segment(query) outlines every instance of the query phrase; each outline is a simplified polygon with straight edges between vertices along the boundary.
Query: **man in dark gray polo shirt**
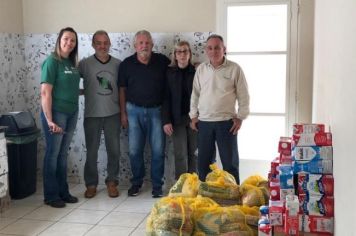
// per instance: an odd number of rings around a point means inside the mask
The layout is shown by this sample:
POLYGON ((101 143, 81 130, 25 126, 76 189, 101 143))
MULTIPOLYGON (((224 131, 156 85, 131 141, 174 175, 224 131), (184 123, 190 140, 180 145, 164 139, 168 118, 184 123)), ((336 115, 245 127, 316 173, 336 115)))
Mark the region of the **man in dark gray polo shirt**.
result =
POLYGON ((121 63, 119 72, 120 90, 120 99, 121 121, 123 127, 128 127, 129 135, 129 154, 132 174, 133 176, 131 180, 132 185, 128 192, 129 196, 137 196, 143 183, 143 179, 145 175, 144 158, 143 154, 147 136, 151 149, 151 167, 152 195, 154 198, 163 196, 162 190, 164 171, 164 148, 165 138, 162 127, 161 114, 161 105, 163 101, 166 68, 170 62, 168 58, 161 54, 152 52, 153 44, 151 34, 145 30, 141 30, 135 34, 134 41, 134 45, 136 53, 126 59, 121 63))

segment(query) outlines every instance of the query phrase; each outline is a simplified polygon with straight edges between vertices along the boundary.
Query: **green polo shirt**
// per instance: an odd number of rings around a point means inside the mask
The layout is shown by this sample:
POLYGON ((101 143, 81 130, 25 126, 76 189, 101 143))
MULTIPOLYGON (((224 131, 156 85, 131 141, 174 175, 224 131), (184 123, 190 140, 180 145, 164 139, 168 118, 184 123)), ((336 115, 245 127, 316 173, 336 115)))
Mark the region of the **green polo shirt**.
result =
POLYGON ((78 70, 72 63, 69 59, 56 59, 52 53, 44 62, 42 66, 41 83, 47 83, 53 85, 52 94, 52 109, 61 112, 68 113, 72 113, 78 110, 79 88, 80 75, 78 70))

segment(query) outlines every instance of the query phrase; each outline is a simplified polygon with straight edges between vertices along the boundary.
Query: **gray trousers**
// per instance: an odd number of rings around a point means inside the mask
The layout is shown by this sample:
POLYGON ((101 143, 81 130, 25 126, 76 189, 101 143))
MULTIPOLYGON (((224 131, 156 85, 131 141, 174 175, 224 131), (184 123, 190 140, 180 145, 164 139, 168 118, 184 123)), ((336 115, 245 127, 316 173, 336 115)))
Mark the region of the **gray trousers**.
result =
POLYGON ((85 165, 84 170, 84 178, 86 186, 98 186, 98 170, 97 166, 98 156, 98 151, 100 144, 101 136, 102 132, 104 133, 105 143, 107 154, 107 177, 104 182, 112 181, 118 184, 119 165, 120 155, 120 114, 116 114, 108 117, 88 117, 84 119, 84 128, 87 152, 85 165))
POLYGON ((182 124, 173 126, 173 133, 172 137, 175 162, 175 178, 178 179, 181 174, 186 173, 190 173, 197 172, 197 158, 195 154, 197 147, 197 133, 190 128, 189 124, 189 120, 187 117, 182 124))

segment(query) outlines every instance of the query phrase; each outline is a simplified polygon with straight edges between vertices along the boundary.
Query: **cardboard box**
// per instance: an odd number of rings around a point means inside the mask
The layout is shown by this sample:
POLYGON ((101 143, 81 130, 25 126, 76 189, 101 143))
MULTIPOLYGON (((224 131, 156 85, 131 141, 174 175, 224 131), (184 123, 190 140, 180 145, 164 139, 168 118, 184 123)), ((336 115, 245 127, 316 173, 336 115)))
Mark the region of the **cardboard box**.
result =
POLYGON ((322 216, 333 217, 334 215, 334 197, 330 196, 322 195, 312 195, 303 194, 299 195, 300 208, 300 212, 306 214, 304 215, 318 216, 322 216))
POLYGON ((300 214, 299 217, 299 230, 304 232, 311 233, 317 233, 325 235, 333 235, 334 229, 334 217, 314 216, 300 214))
POLYGON ((293 126, 293 134, 300 134, 305 133, 303 134, 320 133, 324 133, 325 131, 325 125, 323 124, 311 124, 295 123, 293 126))
POLYGON ((269 207, 269 216, 270 224, 273 226, 278 225, 282 226, 283 224, 283 214, 285 210, 284 209, 283 203, 279 201, 274 201, 276 202, 272 203, 271 204, 269 207))
POLYGON ((334 194, 334 179, 332 175, 309 174, 305 173, 298 173, 298 194, 318 195, 322 195, 333 196, 334 194))
POLYGON ((300 161, 298 162, 294 161, 293 164, 293 172, 296 174, 302 172, 304 172, 314 174, 332 174, 333 172, 333 162, 330 160, 318 160, 314 161, 300 161))
POLYGON ((314 134, 294 134, 292 138, 293 147, 298 146, 332 146, 332 137, 331 133, 318 133, 314 134))
POLYGON ((279 174, 278 169, 278 168, 280 164, 279 158, 275 158, 275 159, 271 161, 271 169, 270 171, 273 176, 275 176, 279 174))
POLYGON ((286 234, 284 232, 284 226, 273 226, 273 235, 276 236, 285 236, 286 234))
POLYGON ((292 145, 292 139, 289 137, 280 137, 278 148, 278 152, 281 154, 287 155, 291 155, 292 145))
POLYGON ((298 216, 290 216, 286 213, 285 217, 284 232, 288 235, 294 235, 298 236, 299 234, 299 220, 298 216))
POLYGON ((287 194, 288 195, 294 195, 295 193, 295 192, 294 188, 289 188, 291 189, 280 189, 280 200, 283 202, 285 202, 287 194))
POLYGON ((281 165, 292 165, 292 163, 293 159, 291 155, 280 154, 279 161, 281 165))
POLYGON ((280 199, 280 185, 279 181, 273 181, 269 183, 270 200, 275 201, 279 201, 280 199))
POLYGON ((297 196, 295 195, 288 195, 286 198, 286 209, 284 227, 284 232, 289 235, 299 235, 299 200, 297 196))
POLYGON ((305 161, 324 160, 332 160, 333 156, 333 150, 332 146, 311 146, 309 147, 295 147, 292 151, 292 157, 294 161, 305 161))
POLYGON ((280 186, 283 190, 284 189, 294 188, 293 177, 293 166, 289 165, 280 165, 279 168, 279 174, 280 186))

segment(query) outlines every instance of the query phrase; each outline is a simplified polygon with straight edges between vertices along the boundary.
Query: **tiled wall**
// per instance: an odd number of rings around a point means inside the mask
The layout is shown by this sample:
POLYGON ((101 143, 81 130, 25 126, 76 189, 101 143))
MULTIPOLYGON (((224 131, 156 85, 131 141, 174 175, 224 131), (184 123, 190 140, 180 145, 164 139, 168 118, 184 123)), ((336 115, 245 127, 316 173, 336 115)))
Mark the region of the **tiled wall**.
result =
MULTIPOLYGON (((27 34, 22 36, 15 34, 0 34, 0 46, 1 54, 0 61, 1 65, 0 76, 0 112, 29 109, 36 118, 38 126, 40 127, 38 120, 40 109, 40 100, 39 85, 41 64, 46 57, 53 51, 57 35, 55 34, 27 34)), ((205 60, 205 56, 203 50, 203 44, 210 33, 194 32, 196 33, 153 33, 154 51, 160 52, 169 56, 174 43, 180 40, 188 40, 191 45, 193 53, 193 60, 197 62, 205 60)), ((71 146, 68 161, 68 175, 71 182, 83 182, 83 172, 86 155, 86 151, 83 128, 83 110, 84 98, 80 97, 80 112, 76 131, 71 146)), ((110 54, 122 60, 134 52, 132 41, 134 33, 108 33, 111 39, 112 45, 110 54)), ((127 133, 124 129, 121 134, 120 182, 127 183, 130 177, 130 170, 128 156, 128 148, 127 133)), ((91 40, 92 34, 78 34, 79 40, 79 58, 90 56, 94 51, 91 46, 91 40)), ((104 140, 102 138, 102 144, 99 149, 99 181, 103 184, 106 174, 106 154, 104 140)), ((173 179, 173 161, 171 140, 167 138, 166 170, 165 168, 166 177, 169 181, 173 179)), ((43 137, 39 137, 39 142, 38 162, 38 171, 40 177, 44 152, 44 146, 43 137)), ((146 176, 149 180, 149 163, 150 157, 148 148, 146 150, 146 176)))
POLYGON ((26 108, 24 99, 25 93, 25 80, 26 74, 24 68, 25 55, 24 42, 24 36, 17 34, 10 34, 0 33, 0 114, 9 111, 25 109, 26 108))

